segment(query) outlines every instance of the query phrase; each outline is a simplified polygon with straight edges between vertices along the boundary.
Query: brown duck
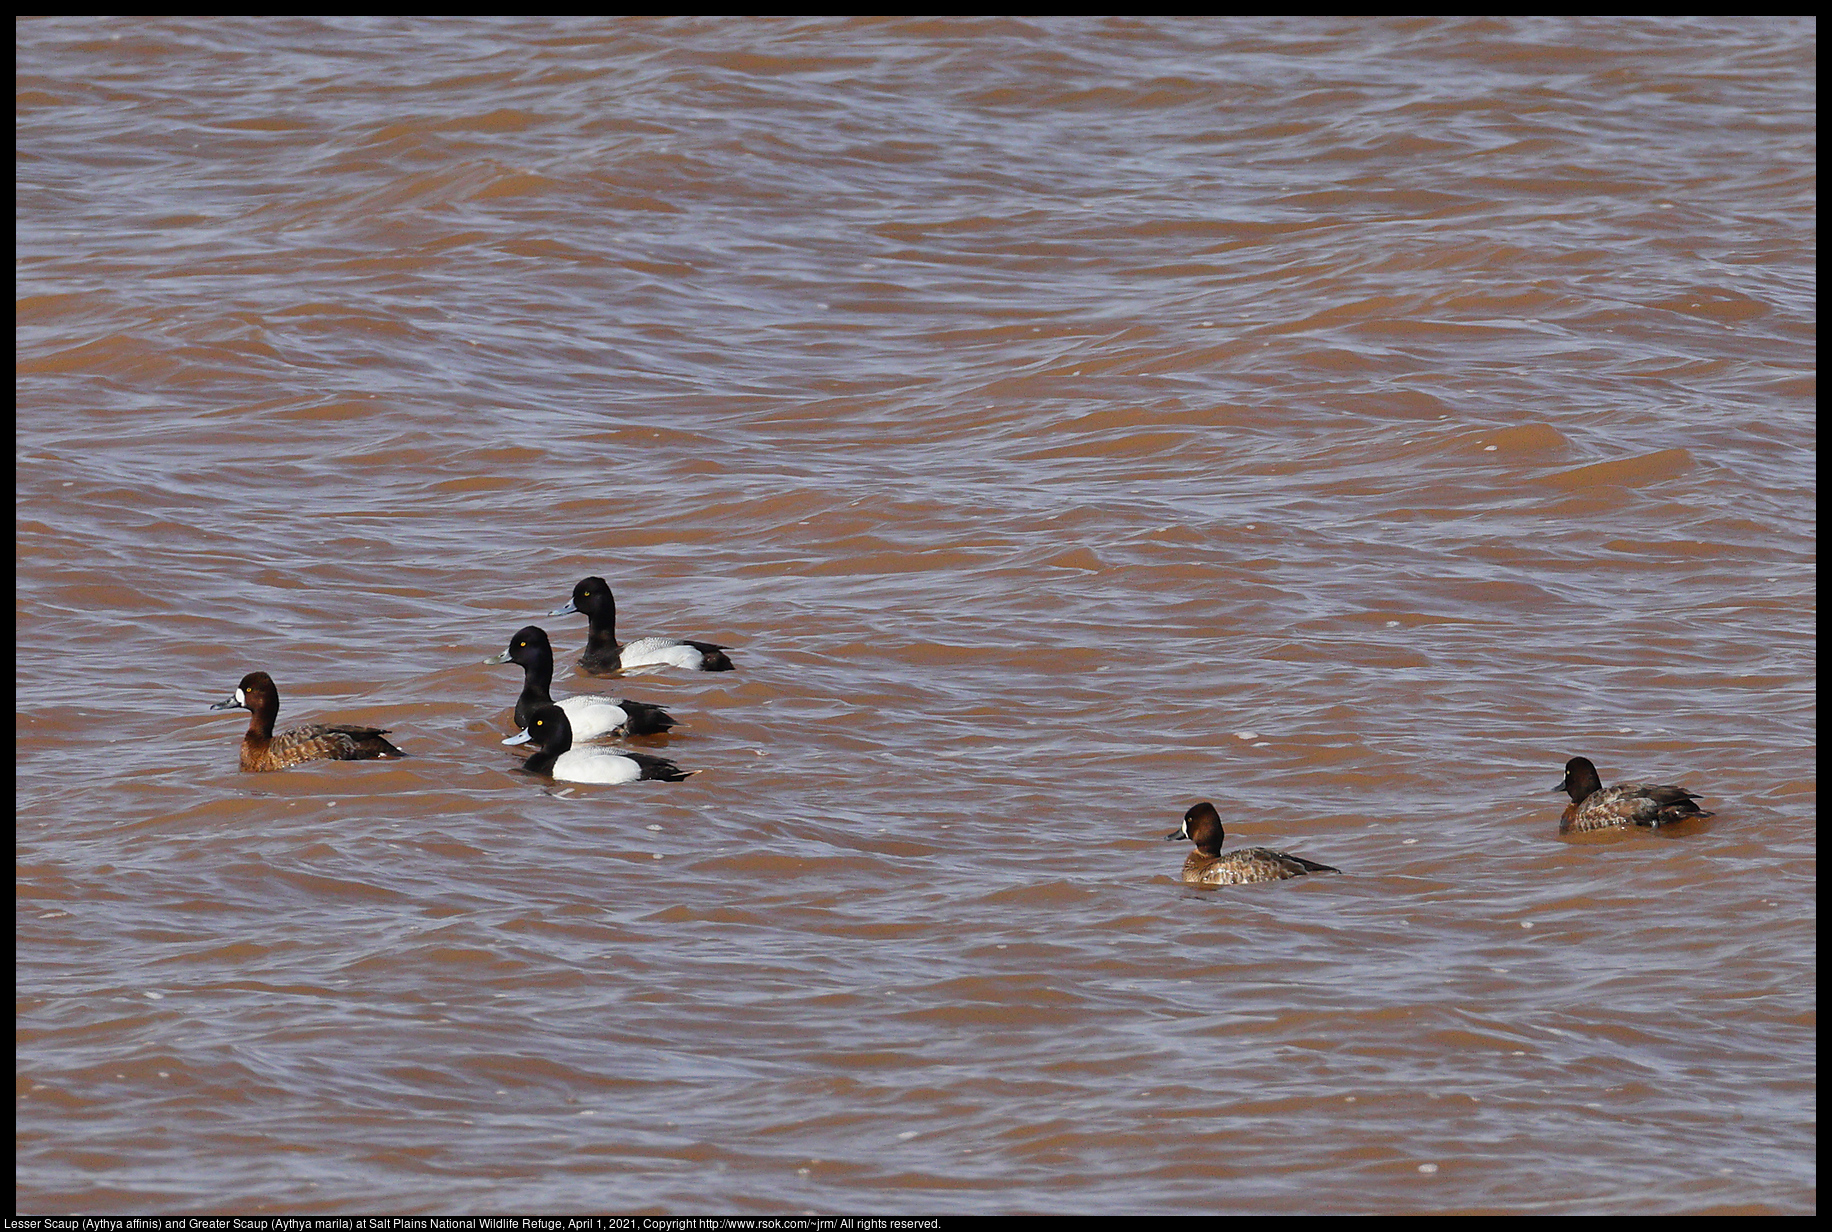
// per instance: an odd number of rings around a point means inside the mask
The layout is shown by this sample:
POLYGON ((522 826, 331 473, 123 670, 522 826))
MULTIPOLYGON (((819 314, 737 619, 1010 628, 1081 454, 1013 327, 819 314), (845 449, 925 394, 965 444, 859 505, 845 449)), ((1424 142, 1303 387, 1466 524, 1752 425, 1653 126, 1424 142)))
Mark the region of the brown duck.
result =
POLYGON ((246 674, 232 694, 209 708, 215 710, 242 708, 251 711, 250 725, 240 747, 240 768, 244 771, 275 771, 313 760, 353 760, 402 758, 407 755, 382 737, 388 729, 336 724, 310 724, 274 734, 273 729, 279 708, 279 693, 271 677, 263 671, 246 674))
POLYGON ((1187 810, 1180 828, 1165 836, 1166 840, 1190 839, 1197 847, 1187 858, 1181 871, 1181 881, 1196 885, 1225 885, 1283 880, 1315 873, 1341 873, 1339 869, 1286 853, 1262 847, 1235 850, 1225 855, 1221 853, 1225 831, 1219 816, 1212 803, 1204 800, 1187 810))

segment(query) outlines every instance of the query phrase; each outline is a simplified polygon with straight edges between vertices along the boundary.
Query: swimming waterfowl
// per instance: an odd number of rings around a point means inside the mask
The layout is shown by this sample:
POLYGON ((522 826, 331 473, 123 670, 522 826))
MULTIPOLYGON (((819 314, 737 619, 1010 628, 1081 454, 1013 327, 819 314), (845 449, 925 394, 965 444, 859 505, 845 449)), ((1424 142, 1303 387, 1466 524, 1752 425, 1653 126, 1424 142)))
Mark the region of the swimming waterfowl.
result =
POLYGON ((598 695, 578 695, 555 701, 550 694, 554 665, 551 643, 543 629, 527 625, 512 637, 507 650, 484 661, 489 664, 516 663, 524 668, 525 680, 513 713, 518 728, 526 728, 536 707, 556 704, 567 715, 574 739, 583 740, 605 735, 641 736, 668 732, 678 722, 660 706, 598 695))
POLYGON ((1261 847, 1236 850, 1224 856, 1221 851, 1225 833, 1221 820, 1212 803, 1203 800, 1187 810, 1180 828, 1165 836, 1165 841, 1190 839, 1197 847, 1187 858, 1181 871, 1181 881, 1197 885, 1223 885, 1252 883, 1288 879, 1315 873, 1341 873, 1339 869, 1286 853, 1261 847))
POLYGON ((1695 794, 1682 787, 1641 783, 1623 783, 1604 789, 1594 764, 1585 757, 1574 757, 1566 763, 1564 779, 1552 790, 1566 792, 1572 801, 1562 813, 1559 833, 1576 833, 1608 828, 1633 826, 1656 827, 1695 818, 1708 818, 1715 815, 1697 807, 1695 794))
POLYGON ((578 613, 586 615, 590 623, 587 645, 578 662, 583 670, 593 674, 644 673, 675 667, 693 671, 734 671, 723 644, 650 636, 620 645, 615 638, 616 607, 612 592, 603 577, 587 577, 575 585, 570 602, 547 615, 578 613))
POLYGON ((407 755, 382 737, 390 729, 338 724, 309 724, 276 734, 272 733, 279 708, 279 693, 269 674, 257 671, 244 676, 234 693, 209 708, 215 710, 242 708, 251 711, 251 722, 240 747, 240 768, 244 771, 266 771, 282 769, 313 760, 354 760, 403 758, 407 755))
POLYGON ((523 769, 531 773, 569 782, 617 784, 647 779, 674 782, 686 779, 698 771, 684 771, 668 759, 643 754, 598 748, 573 748, 571 727, 566 715, 557 705, 536 706, 525 730, 504 744, 536 743, 540 750, 524 762, 523 769))

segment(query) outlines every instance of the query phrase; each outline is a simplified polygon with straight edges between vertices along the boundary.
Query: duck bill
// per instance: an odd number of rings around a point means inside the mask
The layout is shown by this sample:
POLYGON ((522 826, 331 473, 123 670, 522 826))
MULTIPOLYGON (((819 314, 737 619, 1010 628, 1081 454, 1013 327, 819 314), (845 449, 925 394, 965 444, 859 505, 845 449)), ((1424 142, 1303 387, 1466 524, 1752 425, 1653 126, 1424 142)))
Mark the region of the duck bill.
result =
POLYGON ((528 731, 524 729, 514 736, 502 740, 500 743, 506 746, 513 746, 525 744, 531 742, 531 737, 528 731))

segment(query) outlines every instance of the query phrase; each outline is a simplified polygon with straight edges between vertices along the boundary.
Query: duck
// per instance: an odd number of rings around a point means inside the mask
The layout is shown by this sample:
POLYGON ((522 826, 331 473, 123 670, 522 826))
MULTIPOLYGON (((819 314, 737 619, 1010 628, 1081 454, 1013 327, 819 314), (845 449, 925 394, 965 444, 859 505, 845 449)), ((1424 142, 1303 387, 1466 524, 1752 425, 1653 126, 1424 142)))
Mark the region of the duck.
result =
POLYGON ((723 644, 649 636, 620 645, 615 638, 616 606, 610 587, 602 577, 588 577, 575 584, 570 602, 547 615, 579 613, 587 616, 590 623, 587 643, 578 663, 584 671, 597 675, 648 673, 672 667, 711 672, 735 670, 723 644))
POLYGON ((279 709, 279 692, 269 673, 258 671, 245 675, 231 695, 209 708, 213 710, 246 709, 251 712, 250 724, 240 747, 240 770, 251 772, 279 770, 314 760, 356 760, 404 758, 408 755, 383 737, 390 729, 340 724, 309 724, 274 734, 273 729, 279 709))
POLYGON ((1594 764, 1585 757, 1573 757, 1566 763, 1564 779, 1552 790, 1567 793, 1571 800, 1561 815, 1559 834, 1632 826, 1657 827, 1696 818, 1709 818, 1716 814, 1698 808, 1696 794, 1683 787, 1629 782, 1604 789, 1594 764))
POLYGON ((525 761, 522 768, 532 774, 548 776, 560 781, 587 783, 620 784, 646 779, 673 782, 682 781, 698 771, 683 771, 673 762, 665 758, 630 752, 616 752, 603 748, 573 748, 571 724, 561 707, 549 704, 535 707, 524 730, 517 736, 503 742, 510 745, 534 742, 540 750, 525 761))
POLYGON ((1275 881, 1319 873, 1341 873, 1339 869, 1286 853, 1262 847, 1235 850, 1224 856, 1220 850, 1224 840, 1224 827, 1212 802, 1202 800, 1187 811, 1179 828, 1165 836, 1165 841, 1190 839, 1197 847, 1186 859, 1180 875, 1182 882, 1195 885, 1225 885, 1275 881))
POLYGON ((567 715, 574 740, 584 740, 608 735, 639 736, 667 733, 678 721, 660 706, 599 695, 577 695, 555 701, 550 694, 554 665, 552 646, 543 628, 530 625, 515 632, 506 651, 483 661, 487 664, 516 663, 525 669, 524 685, 514 707, 514 720, 518 728, 526 729, 533 711, 541 705, 557 705, 567 715))

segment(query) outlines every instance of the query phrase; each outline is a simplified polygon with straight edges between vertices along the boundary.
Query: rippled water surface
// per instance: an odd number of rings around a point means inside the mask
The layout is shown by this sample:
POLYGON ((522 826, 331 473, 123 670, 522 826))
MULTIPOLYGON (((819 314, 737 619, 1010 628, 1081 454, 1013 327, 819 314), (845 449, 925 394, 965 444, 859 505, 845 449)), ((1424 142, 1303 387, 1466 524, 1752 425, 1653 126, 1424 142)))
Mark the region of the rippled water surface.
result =
POLYGON ((17 27, 18 1208, 40 1212, 1807 1213, 1815 1209, 1814 290, 1816 24, 1807 19, 1080 20, 32 20, 17 27), (700 773, 683 783, 559 787, 514 771, 515 668, 482 664, 531 621, 559 648, 558 692, 612 691, 668 707, 685 725, 639 744, 700 773), (254 669, 279 681, 282 723, 330 717, 390 728, 409 759, 238 773, 242 713, 208 710, 254 669), (585 622, 550 612, 589 574, 610 580, 624 632, 728 642, 737 671, 595 680, 572 670, 585 622), (1716 816, 1675 831, 1560 840, 1555 783, 1574 754, 1621 778, 1686 784, 1716 816), (1175 880, 1189 845, 1162 838, 1198 799, 1219 804, 1233 845, 1270 845, 1342 868, 1345 875, 1202 891, 1175 880))

